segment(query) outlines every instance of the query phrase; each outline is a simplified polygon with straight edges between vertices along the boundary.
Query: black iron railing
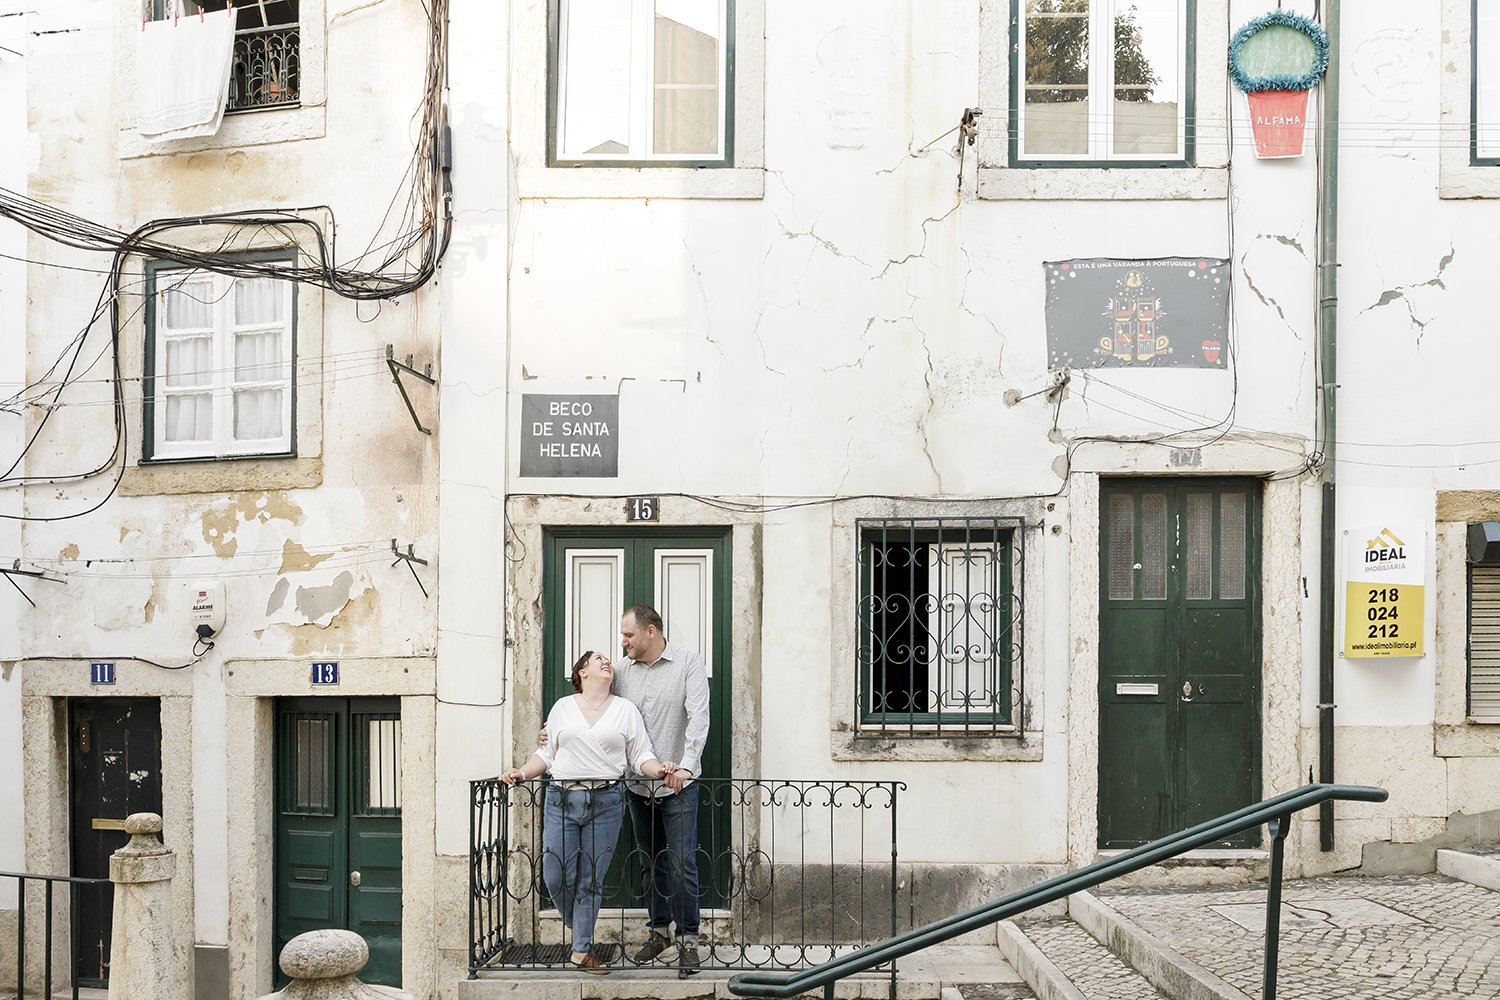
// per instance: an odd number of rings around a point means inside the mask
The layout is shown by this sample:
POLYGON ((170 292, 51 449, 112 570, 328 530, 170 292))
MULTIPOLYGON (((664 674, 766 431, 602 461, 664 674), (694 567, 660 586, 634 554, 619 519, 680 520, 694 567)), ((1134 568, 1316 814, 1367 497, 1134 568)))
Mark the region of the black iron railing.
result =
POLYGON ((298 105, 300 101, 300 73, 301 67, 300 28, 297 24, 238 30, 234 36, 229 95, 226 110, 231 112, 266 109, 298 105))
POLYGON ((1383 802, 1388 792, 1378 787, 1312 784, 1202 823, 1117 856, 1049 880, 965 912, 919 927, 809 969, 785 973, 749 972, 731 978, 728 989, 738 997, 787 998, 821 988, 831 1000, 836 982, 852 975, 886 966, 905 956, 1149 866, 1268 823, 1272 847, 1266 923, 1262 1000, 1275 999, 1284 841, 1294 812, 1335 800, 1383 802))
POLYGON ((859 674, 856 687, 857 739, 1021 738, 1025 728, 1023 615, 1024 521, 1013 517, 861 519, 857 522, 860 599, 857 608, 859 674))
MULTIPOLYGON (((16 1000, 25 1000, 28 971, 27 941, 28 929, 35 929, 35 924, 29 924, 28 903, 42 905, 42 989, 39 996, 50 999, 54 996, 54 978, 53 961, 57 931, 56 914, 60 886, 68 898, 68 914, 72 925, 67 934, 68 966, 73 1000, 79 997, 79 971, 83 957, 80 953, 76 918, 83 894, 88 893, 92 905, 112 906, 112 884, 109 880, 0 871, 0 880, 14 880, 17 898, 16 972, 16 1000)), ((107 960, 101 958, 101 973, 107 960)))
MULTIPOLYGON (((804 968, 853 951, 897 931, 897 799, 903 782, 742 779, 705 779, 699 782, 701 800, 696 854, 703 914, 699 954, 703 970, 783 970, 804 968)), ((508 787, 494 778, 471 782, 470 925, 470 979, 487 970, 541 970, 564 967, 569 956, 560 919, 546 891, 542 824, 546 779, 508 787)), ((626 813, 614 862, 605 881, 604 906, 594 930, 594 956, 607 963, 627 967, 646 934, 640 878, 645 854, 635 843, 626 813)), ((894 965, 878 963, 871 971, 894 973, 894 965)))

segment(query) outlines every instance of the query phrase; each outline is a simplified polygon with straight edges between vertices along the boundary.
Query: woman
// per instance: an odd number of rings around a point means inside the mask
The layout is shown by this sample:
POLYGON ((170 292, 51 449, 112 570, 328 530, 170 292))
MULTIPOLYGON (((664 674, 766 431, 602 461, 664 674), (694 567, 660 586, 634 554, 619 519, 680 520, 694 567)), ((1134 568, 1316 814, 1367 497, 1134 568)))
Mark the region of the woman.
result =
POLYGON ((614 668, 607 657, 589 650, 572 667, 571 680, 575 693, 555 703, 546 721, 550 739, 522 766, 500 775, 507 787, 551 771, 553 779, 545 791, 543 876, 549 892, 572 935, 571 965, 595 975, 607 974, 608 970, 591 952, 593 928, 600 906, 603 883, 615 850, 623 814, 620 780, 628 768, 651 779, 661 778, 677 770, 677 764, 659 762, 651 748, 641 714, 633 703, 610 694, 614 668))

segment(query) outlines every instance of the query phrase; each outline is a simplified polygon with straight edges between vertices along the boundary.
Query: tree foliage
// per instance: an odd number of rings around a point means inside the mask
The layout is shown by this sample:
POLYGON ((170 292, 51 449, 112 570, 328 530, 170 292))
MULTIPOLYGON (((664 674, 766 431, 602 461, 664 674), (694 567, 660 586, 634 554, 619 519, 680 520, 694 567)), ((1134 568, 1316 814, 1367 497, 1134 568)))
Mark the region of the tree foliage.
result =
MULTIPOLYGON (((1088 79, 1088 60, 1089 0, 1026 0, 1026 79, 1033 89, 1027 89, 1027 102, 1056 103, 1080 100, 1085 96, 1088 79)), ((1133 6, 1116 14, 1114 29, 1115 86, 1132 88, 1115 92, 1118 100, 1148 102, 1159 79, 1143 52, 1141 29, 1133 6)))

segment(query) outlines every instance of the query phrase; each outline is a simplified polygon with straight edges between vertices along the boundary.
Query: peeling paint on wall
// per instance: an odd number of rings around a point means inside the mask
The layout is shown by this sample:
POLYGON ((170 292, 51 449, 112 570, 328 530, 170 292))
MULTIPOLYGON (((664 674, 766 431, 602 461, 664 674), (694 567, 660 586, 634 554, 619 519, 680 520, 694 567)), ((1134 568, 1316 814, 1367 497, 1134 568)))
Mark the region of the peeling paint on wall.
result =
POLYGON ((74 560, 78 559, 80 552, 78 545, 75 543, 70 543, 59 551, 59 558, 65 560, 74 560))
POLYGON ((325 628, 350 600, 353 583, 353 573, 346 570, 338 575, 330 585, 318 587, 298 587, 296 594, 295 603, 297 610, 311 623, 325 628))
POLYGON ((238 494, 202 513, 202 537, 221 558, 231 558, 237 550, 238 544, 236 533, 240 523, 255 521, 266 524, 274 520, 284 520, 299 525, 303 518, 303 509, 288 497, 285 491, 267 491, 262 493, 238 494))
POLYGON ((277 582, 268 600, 265 614, 269 617, 282 607, 288 592, 290 583, 286 577, 282 577, 277 582))
POLYGON ((285 574, 302 570, 312 569, 322 562, 332 557, 332 552, 316 555, 309 554, 300 544, 288 538, 283 545, 283 557, 279 573, 285 574))

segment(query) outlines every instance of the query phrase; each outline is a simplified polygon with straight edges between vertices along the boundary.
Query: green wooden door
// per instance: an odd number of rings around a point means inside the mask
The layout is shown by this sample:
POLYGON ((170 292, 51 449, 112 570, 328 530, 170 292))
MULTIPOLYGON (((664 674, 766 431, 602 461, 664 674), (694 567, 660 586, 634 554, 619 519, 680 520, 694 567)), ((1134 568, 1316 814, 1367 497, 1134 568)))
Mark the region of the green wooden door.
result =
MULTIPOLYGON (((1104 848, 1132 847, 1259 800, 1260 684, 1259 483, 1233 480, 1112 481, 1101 488, 1099 695, 1099 845, 1104 848)), ((1246 848, 1260 842, 1254 831, 1217 846, 1246 848)))
MULTIPOLYGON (((557 529, 546 532, 544 578, 547 625, 544 638, 543 718, 554 701, 572 692, 569 676, 572 663, 586 650, 604 652, 617 662, 622 656, 618 626, 623 609, 637 603, 653 605, 662 615, 669 642, 698 651, 704 658, 710 686, 710 730, 703 757, 703 778, 729 778, 729 718, 731 695, 729 590, 731 545, 727 530, 662 528, 646 531, 623 531, 616 529, 557 529)), ((723 906, 728 897, 731 869, 726 854, 730 844, 728 795, 703 795, 699 803, 699 871, 703 908, 723 906)), ((606 907, 639 907, 640 876, 628 817, 608 880, 606 907)))
MULTIPOLYGON (((336 928, 357 931, 369 945, 371 959, 359 977, 367 982, 399 987, 401 974, 401 796, 399 699, 391 698, 298 698, 278 701, 276 726, 275 799, 276 803, 274 924, 276 954, 293 936, 313 929, 336 928)), ((277 969, 278 988, 287 982, 277 969)))

